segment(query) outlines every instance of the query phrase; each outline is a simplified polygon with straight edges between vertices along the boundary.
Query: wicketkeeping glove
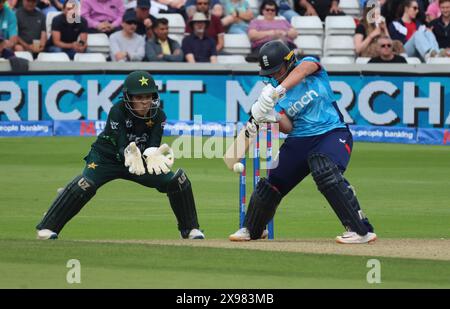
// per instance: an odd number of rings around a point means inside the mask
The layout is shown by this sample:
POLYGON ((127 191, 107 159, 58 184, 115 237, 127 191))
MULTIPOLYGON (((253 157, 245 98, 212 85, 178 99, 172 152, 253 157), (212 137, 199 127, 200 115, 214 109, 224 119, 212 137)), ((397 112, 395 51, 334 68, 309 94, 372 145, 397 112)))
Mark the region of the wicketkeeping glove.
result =
POLYGON ((145 168, 142 159, 141 153, 135 142, 131 142, 125 149, 124 152, 125 162, 125 166, 129 168, 129 172, 136 175, 141 175, 145 174, 145 168))
POLYGON ((170 172, 170 168, 173 166, 174 160, 174 154, 172 149, 166 144, 162 144, 159 148, 155 147, 151 147, 146 149, 143 154, 145 158, 149 174, 154 174, 159 175, 162 173, 166 174, 170 172))

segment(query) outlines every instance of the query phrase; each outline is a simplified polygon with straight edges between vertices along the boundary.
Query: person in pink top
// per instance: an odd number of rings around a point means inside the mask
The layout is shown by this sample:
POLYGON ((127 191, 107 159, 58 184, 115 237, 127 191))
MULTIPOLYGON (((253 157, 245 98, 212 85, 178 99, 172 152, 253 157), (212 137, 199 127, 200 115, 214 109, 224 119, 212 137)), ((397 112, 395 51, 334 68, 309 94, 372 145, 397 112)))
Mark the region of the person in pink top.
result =
POLYGON ((251 54, 247 57, 247 61, 252 62, 256 60, 260 48, 267 42, 274 40, 282 40, 291 49, 297 48, 293 41, 297 36, 297 32, 287 20, 282 17, 277 17, 279 8, 274 0, 264 0, 260 8, 260 16, 250 22, 248 33, 249 38, 251 42, 251 46, 252 50, 251 54))
POLYGON ((88 31, 91 33, 105 33, 108 35, 120 29, 121 24, 125 9, 123 0, 81 0, 81 16, 87 20, 88 24, 88 31))

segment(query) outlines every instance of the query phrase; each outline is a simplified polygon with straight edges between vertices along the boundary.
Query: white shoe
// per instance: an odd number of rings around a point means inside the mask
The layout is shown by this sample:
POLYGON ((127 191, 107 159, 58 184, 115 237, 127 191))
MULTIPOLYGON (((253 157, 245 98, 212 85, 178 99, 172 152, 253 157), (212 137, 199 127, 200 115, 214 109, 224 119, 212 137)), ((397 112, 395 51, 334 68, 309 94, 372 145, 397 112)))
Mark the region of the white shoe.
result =
POLYGON ((377 237, 375 233, 368 232, 365 236, 362 236, 354 232, 344 232, 342 236, 337 236, 336 238, 336 242, 342 244, 363 244, 367 243, 368 244, 372 243, 376 241, 377 237))
POLYGON ((38 230, 37 233, 37 239, 43 240, 52 239, 56 239, 58 238, 58 234, 48 229, 44 229, 42 230, 38 230))
MULTIPOLYGON (((233 234, 230 235, 229 238, 230 241, 250 241, 251 239, 250 234, 247 228, 246 229, 245 227, 240 229, 233 234)), ((260 239, 266 239, 268 236, 268 232, 266 228, 262 233, 260 239)))
POLYGON ((198 229, 192 229, 189 234, 188 237, 188 239, 205 239, 205 235, 198 229))

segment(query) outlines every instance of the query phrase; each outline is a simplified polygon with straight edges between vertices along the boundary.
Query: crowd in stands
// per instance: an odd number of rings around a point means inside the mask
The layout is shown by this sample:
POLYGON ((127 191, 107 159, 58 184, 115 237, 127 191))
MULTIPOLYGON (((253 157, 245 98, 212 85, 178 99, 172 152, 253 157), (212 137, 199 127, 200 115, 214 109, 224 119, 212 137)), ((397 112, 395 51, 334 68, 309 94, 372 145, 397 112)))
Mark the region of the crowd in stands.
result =
MULTIPOLYGON (((0 56, 7 59, 14 56, 14 52, 30 52, 35 59, 42 52, 64 52, 72 60, 77 53, 89 52, 88 35, 98 33, 105 34, 110 39, 108 60, 121 62, 128 61, 206 62, 217 63, 217 55, 226 55, 224 39, 225 34, 246 34, 251 44, 251 53, 245 58, 249 62, 257 61, 258 49, 266 42, 276 39, 282 40, 292 49, 298 48, 295 42, 301 41, 303 34, 292 27, 292 19, 298 16, 318 16, 323 23, 328 16, 341 16, 346 15, 338 0, 253 0, 259 7, 251 6, 249 0, 79 0, 0 0, 0 56), (184 36, 179 41, 169 36, 170 25, 167 18, 158 18, 158 13, 169 14, 179 14, 185 21, 184 36)), ((370 63, 389 62, 406 62, 406 57, 417 57, 424 62, 433 57, 450 57, 450 0, 360 0, 360 16, 354 16, 355 28, 353 39, 355 56, 371 58, 370 63)), ((298 54, 303 54, 299 47, 298 54)))

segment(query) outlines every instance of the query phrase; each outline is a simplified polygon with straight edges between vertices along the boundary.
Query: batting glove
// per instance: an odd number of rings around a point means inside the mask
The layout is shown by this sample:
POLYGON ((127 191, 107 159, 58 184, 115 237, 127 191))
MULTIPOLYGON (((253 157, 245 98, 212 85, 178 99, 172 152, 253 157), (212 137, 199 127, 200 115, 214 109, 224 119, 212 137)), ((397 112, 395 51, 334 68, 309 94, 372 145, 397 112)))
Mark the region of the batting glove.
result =
POLYGON ((159 148, 155 147, 151 147, 146 149, 143 154, 145 158, 149 174, 154 174, 159 175, 162 173, 166 174, 170 172, 170 168, 174 165, 174 157, 173 150, 166 144, 162 144, 159 148))
POLYGON ((270 84, 267 84, 263 89, 257 101, 260 106, 260 108, 262 112, 266 113, 270 110, 275 106, 279 99, 286 91, 284 87, 280 85, 275 88, 270 84))
POLYGON ((252 115, 257 123, 269 123, 267 122, 273 123, 277 122, 281 119, 280 114, 273 109, 271 109, 267 112, 263 112, 260 107, 260 106, 257 101, 256 103, 252 105, 251 112, 252 115))
POLYGON ((125 162, 125 166, 130 168, 129 169, 129 173, 137 175, 141 175, 145 174, 145 168, 142 160, 141 153, 137 146, 135 142, 131 142, 125 149, 124 152, 125 162))

